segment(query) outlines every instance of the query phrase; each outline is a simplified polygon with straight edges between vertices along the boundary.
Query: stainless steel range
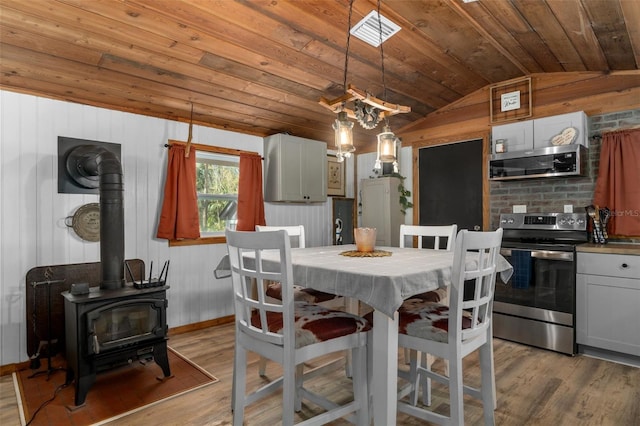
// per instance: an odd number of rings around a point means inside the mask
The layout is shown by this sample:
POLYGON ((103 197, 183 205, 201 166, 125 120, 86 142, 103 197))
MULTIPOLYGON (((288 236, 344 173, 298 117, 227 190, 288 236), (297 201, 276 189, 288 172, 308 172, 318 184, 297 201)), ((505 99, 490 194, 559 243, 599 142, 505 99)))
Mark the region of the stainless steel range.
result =
POLYGON ((514 272, 510 280, 505 283, 498 277, 496 285, 494 308, 494 336, 534 346, 568 354, 576 354, 575 330, 575 246, 588 241, 586 213, 515 213, 500 215, 500 225, 504 230, 501 254, 514 266, 514 272))

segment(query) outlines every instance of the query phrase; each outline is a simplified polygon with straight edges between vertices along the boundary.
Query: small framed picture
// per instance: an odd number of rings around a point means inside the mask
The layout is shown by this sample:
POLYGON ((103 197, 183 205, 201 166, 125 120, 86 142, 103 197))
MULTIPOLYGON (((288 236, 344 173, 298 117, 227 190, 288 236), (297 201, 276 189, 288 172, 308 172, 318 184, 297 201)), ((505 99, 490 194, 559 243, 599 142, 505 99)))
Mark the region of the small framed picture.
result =
POLYGON ((507 81, 490 87, 490 123, 496 123, 510 121, 526 118, 532 116, 532 85, 530 77, 526 77, 507 81))
POLYGON ((501 111, 505 112, 506 111, 516 110, 521 107, 520 102, 520 91, 515 91, 507 93, 501 95, 501 111))
POLYGON ((344 162, 339 162, 335 156, 329 154, 327 164, 327 195, 345 197, 345 175, 344 162))

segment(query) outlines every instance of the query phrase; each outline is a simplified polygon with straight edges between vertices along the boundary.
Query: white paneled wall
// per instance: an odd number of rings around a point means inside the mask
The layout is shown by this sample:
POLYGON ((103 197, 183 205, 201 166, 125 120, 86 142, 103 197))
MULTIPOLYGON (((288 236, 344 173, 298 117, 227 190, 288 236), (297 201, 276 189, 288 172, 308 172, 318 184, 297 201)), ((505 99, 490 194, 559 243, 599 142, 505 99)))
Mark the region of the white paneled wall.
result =
MULTIPOLYGON (((98 195, 58 194, 57 189, 57 137, 62 136, 121 144, 125 191, 125 258, 141 258, 148 265, 152 260, 155 267, 170 259, 168 324, 174 327, 232 315, 230 281, 214 279, 213 270, 227 250, 223 244, 169 248, 166 240, 155 239, 158 213, 161 204, 167 158, 165 144, 168 139, 187 140, 188 124, 8 92, 0 92, 0 366, 27 360, 26 331, 31 325, 26 318, 25 293, 25 276, 32 267, 40 266, 99 261, 99 244, 80 240, 63 221, 82 205, 100 200, 98 195)), ((266 204, 265 209, 268 224, 302 223, 307 229, 308 246, 330 244, 332 228, 331 198, 327 203, 311 205, 285 204, 266 204)), ((193 127, 193 142, 233 148, 263 153, 263 138, 197 126, 193 127)), ((353 195, 353 183, 347 180, 347 193, 353 195)), ((347 176, 352 176, 353 163, 347 167, 347 176)))

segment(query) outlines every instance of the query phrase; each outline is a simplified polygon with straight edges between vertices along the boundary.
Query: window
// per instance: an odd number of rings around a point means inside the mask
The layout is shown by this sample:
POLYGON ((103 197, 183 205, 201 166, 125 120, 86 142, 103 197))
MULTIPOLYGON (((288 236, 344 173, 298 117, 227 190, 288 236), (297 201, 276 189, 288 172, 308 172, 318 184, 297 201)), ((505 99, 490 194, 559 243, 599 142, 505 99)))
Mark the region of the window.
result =
MULTIPOLYGON (((200 238, 195 240, 188 239, 184 240, 169 240, 169 246, 184 246, 202 244, 210 244, 225 243, 224 232, 226 226, 235 230, 239 179, 240 150, 193 143, 190 148, 196 153, 196 189, 198 200, 198 204, 200 228, 200 238)), ((171 143, 185 144, 183 142, 170 140, 171 143)))
POLYGON ((237 205, 239 176, 239 156, 197 149, 196 154, 196 188, 198 199, 198 205, 201 237, 221 236, 226 228, 235 229, 237 205))

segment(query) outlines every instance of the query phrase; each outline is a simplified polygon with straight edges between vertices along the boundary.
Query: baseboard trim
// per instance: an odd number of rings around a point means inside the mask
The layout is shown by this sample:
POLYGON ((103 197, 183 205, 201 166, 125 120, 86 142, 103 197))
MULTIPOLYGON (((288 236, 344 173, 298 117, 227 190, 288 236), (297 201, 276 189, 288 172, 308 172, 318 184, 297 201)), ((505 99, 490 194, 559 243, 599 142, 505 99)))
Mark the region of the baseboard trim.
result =
MULTIPOLYGON (((216 326, 230 323, 234 321, 235 316, 233 315, 223 317, 191 324, 172 328, 169 329, 169 335, 176 335, 188 332, 200 330, 202 329, 216 326)), ((29 368, 30 361, 10 364, 0 366, 0 377, 2 376, 9 375, 17 371, 29 368)))
POLYGON ((579 353, 586 356, 626 365, 633 367, 640 368, 640 356, 625 354, 613 351, 582 345, 578 345, 579 353))
POLYGON ((205 321, 185 325, 172 328, 169 329, 169 335, 176 335, 188 332, 200 330, 206 328, 227 324, 232 322, 236 319, 234 315, 232 315, 223 317, 205 321))

